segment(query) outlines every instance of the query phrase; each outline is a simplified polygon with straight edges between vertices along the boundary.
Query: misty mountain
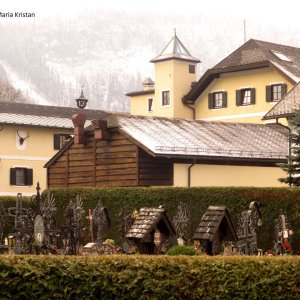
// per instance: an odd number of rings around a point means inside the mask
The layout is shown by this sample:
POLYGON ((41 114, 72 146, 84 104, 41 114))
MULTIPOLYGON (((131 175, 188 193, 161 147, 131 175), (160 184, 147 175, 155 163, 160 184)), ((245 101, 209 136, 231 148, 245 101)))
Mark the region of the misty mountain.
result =
MULTIPOLYGON (((142 88, 141 82, 147 77, 154 79, 153 66, 149 61, 160 53, 171 39, 176 28, 177 35, 193 56, 201 60, 198 71, 200 77, 206 69, 212 67, 222 59, 244 43, 244 25, 243 20, 231 18, 220 19, 220 17, 197 13, 188 16, 146 13, 135 14, 127 12, 103 10, 99 9, 91 13, 82 15, 73 19, 63 19, 59 18, 39 20, 31 23, 0 23, 0 79, 8 80, 17 89, 21 90, 29 102, 68 106, 75 106, 74 99, 80 95, 81 86, 84 85, 84 92, 89 101, 88 107, 113 111, 129 111, 129 99, 123 94, 142 88)), ((247 39, 255 38, 277 43, 299 46, 300 42, 296 35, 295 29, 282 26, 268 26, 252 22, 247 25, 247 39)))

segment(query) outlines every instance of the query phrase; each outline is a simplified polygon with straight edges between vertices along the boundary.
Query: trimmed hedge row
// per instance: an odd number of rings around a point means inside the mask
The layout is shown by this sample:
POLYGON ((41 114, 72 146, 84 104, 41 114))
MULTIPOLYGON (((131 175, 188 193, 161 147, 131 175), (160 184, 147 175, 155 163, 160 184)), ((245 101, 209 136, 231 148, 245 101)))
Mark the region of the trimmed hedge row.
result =
MULTIPOLYGON (((286 212, 294 233, 292 245, 295 254, 299 254, 300 238, 300 195, 300 188, 245 188, 235 187, 221 188, 217 187, 181 188, 174 188, 156 187, 144 188, 141 187, 137 188, 100 188, 52 189, 51 192, 54 195, 58 209, 56 216, 58 224, 64 224, 64 211, 70 200, 74 200, 76 195, 80 195, 86 212, 95 207, 100 199, 108 210, 112 221, 112 228, 108 237, 114 239, 117 243, 119 238, 118 229, 118 214, 122 207, 130 213, 143 207, 156 207, 163 204, 167 209, 169 218, 173 219, 178 205, 181 201, 187 204, 190 215, 190 222, 188 228, 188 238, 192 239, 194 233, 204 213, 209 205, 225 205, 228 209, 235 225, 237 226, 242 211, 247 210, 251 201, 257 201, 261 203, 261 209, 263 216, 263 226, 259 229, 258 236, 258 246, 265 251, 273 249, 274 239, 274 221, 278 216, 281 211, 286 212)), ((11 197, 6 197, 8 206, 15 206, 15 198, 11 197)), ((1 202, 5 197, 0 197, 1 202)), ((46 196, 46 190, 42 194, 46 196)), ((89 223, 86 219, 86 227, 89 223)))
POLYGON ((300 258, 295 256, 291 257, 214 257, 200 256, 196 257, 180 256, 127 256, 123 255, 84 257, 42 256, 7 256, 0 256, 0 299, 7 299, 161 299, 299 299, 300 291, 300 278, 298 274, 300 266, 300 258))
POLYGON ((183 188, 160 188, 156 187, 144 188, 141 187, 137 188, 117 188, 103 189, 87 188, 65 189, 52 189, 51 192, 55 197, 59 212, 58 223, 62 222, 64 209, 72 198, 74 200, 77 194, 81 196, 85 209, 94 209, 99 199, 101 199, 104 205, 108 209, 112 222, 112 229, 109 237, 118 242, 118 229, 117 216, 121 208, 125 208, 129 213, 142 207, 156 207, 163 204, 167 209, 169 218, 172 219, 176 213, 177 207, 181 201, 187 204, 190 215, 190 222, 188 228, 188 238, 192 239, 194 233, 204 213, 209 205, 225 205, 228 209, 235 225, 237 226, 243 210, 247 210, 251 201, 257 201, 261 203, 261 209, 263 216, 263 226, 259 229, 258 236, 258 246, 265 251, 273 249, 274 241, 274 221, 278 216, 281 211, 287 212, 288 218, 294 231, 292 243, 294 253, 299 254, 300 238, 300 219, 300 188, 247 188, 233 187, 223 188, 215 187, 183 188))

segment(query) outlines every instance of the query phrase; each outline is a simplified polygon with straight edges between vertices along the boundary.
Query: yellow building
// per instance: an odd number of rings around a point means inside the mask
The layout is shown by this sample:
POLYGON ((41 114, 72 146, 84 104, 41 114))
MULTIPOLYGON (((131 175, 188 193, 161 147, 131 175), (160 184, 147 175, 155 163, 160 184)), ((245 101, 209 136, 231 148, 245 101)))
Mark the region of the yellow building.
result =
MULTIPOLYGON (((238 125, 242 123, 257 124, 275 123, 274 119, 280 120, 283 125, 288 124, 284 117, 279 118, 273 113, 277 103, 281 107, 279 103, 283 96, 294 95, 289 93, 300 80, 300 49, 288 46, 251 39, 212 68, 207 70, 197 82, 195 72, 196 66, 200 61, 192 56, 175 34, 171 41, 159 56, 150 61, 154 64, 155 78, 154 83, 149 77, 144 83, 144 90, 129 93, 132 115, 178 118, 211 122, 229 122, 238 125)), ((247 164, 240 161, 237 154, 236 160, 227 157, 219 158, 217 162, 210 158, 189 160, 185 163, 181 160, 174 161, 174 186, 229 186, 233 185, 242 186, 284 186, 276 179, 287 176, 275 163, 267 165, 262 162, 270 161, 271 157, 264 156, 263 160, 249 160, 247 164)), ((217 139, 218 132, 213 132, 208 139, 217 139)), ((287 156, 288 143, 283 141, 287 156)), ((251 139, 249 132, 245 131, 246 138, 251 139)), ((274 150, 269 143, 270 156, 274 150)), ((227 147, 224 151, 233 150, 227 147)), ((268 140, 263 141, 268 145, 268 140)), ((206 144, 206 140, 200 142, 206 144)))
POLYGON ((196 83, 195 65, 200 61, 190 55, 175 33, 171 41, 159 56, 150 61, 154 63, 155 77, 155 83, 148 78, 144 83, 144 90, 126 94, 130 97, 132 115, 159 116, 213 121, 261 123, 263 117, 300 79, 300 60, 298 59, 300 52, 299 48, 282 45, 251 39, 215 66, 207 71, 196 83))
MULTIPOLYGON (((16 196, 18 192, 27 195, 35 194, 35 190, 38 180, 42 189, 46 189, 46 171, 44 168, 45 163, 58 151, 73 132, 73 124, 71 120, 72 115, 81 111, 78 109, 72 108, 15 103, 6 103, 0 102, 0 138, 1 142, 0 151, 0 195, 9 195, 16 196)), ((107 115, 101 111, 85 110, 89 119, 98 119, 107 115)))
POLYGON ((193 106, 196 111, 196 119, 219 121, 242 122, 261 123, 263 117, 300 79, 300 73, 299 69, 300 63, 299 57, 300 49, 293 47, 255 40, 251 39, 211 69, 207 70, 197 83, 183 98, 184 102, 193 106))

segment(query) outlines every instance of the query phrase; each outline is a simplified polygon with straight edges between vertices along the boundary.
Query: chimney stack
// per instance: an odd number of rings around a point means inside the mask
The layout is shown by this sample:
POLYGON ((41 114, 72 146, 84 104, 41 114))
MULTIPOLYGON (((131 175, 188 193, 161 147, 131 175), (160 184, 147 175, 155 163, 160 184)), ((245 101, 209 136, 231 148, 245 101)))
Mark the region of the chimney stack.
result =
POLYGON ((94 129, 94 134, 95 140, 108 140, 109 138, 109 133, 107 129, 107 121, 105 120, 92 120, 92 125, 94 129))
POLYGON ((84 133, 84 125, 86 120, 86 116, 83 114, 74 114, 72 117, 72 121, 74 125, 74 143, 77 144, 85 144, 86 142, 86 137, 84 133))

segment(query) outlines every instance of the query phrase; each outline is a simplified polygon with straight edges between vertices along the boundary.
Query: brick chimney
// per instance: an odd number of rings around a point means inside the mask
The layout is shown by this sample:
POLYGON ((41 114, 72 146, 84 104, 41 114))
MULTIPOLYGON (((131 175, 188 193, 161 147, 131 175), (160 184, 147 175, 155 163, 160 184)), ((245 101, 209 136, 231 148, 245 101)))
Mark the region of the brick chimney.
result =
POLYGON ((109 138, 109 133, 107 129, 107 121, 105 120, 92 120, 92 125, 94 129, 94 134, 95 140, 108 140, 109 138))
POLYGON ((84 133, 84 125, 86 120, 86 116, 83 114, 74 114, 72 117, 72 121, 74 125, 74 143, 77 144, 85 144, 86 142, 86 137, 84 133))

